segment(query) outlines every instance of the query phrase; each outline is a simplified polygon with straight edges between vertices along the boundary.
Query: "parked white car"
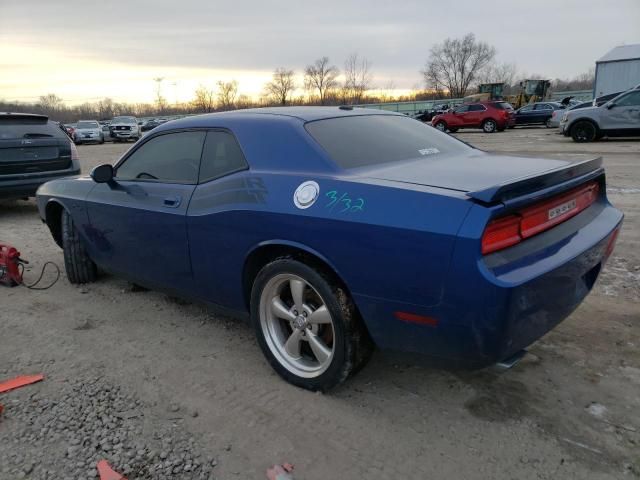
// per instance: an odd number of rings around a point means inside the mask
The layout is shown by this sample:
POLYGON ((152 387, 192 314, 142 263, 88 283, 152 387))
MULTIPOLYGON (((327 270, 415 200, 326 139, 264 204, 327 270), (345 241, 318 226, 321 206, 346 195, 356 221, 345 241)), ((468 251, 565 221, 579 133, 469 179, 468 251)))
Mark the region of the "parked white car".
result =
POLYGON ((571 136, 575 142, 588 142, 600 139, 605 136, 612 137, 640 136, 640 85, 635 88, 621 94, 601 106, 570 110, 564 114, 559 128, 565 136, 571 136))

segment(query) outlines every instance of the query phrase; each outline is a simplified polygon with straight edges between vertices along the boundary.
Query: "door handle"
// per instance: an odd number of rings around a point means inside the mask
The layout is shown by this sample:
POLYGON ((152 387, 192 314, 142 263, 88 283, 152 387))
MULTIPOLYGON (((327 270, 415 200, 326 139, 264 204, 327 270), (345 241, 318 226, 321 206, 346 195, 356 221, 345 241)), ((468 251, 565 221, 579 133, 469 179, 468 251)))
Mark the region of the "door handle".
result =
POLYGON ((171 197, 168 197, 163 200, 163 205, 166 207, 175 208, 179 206, 181 202, 181 197, 179 196, 175 196, 171 197))

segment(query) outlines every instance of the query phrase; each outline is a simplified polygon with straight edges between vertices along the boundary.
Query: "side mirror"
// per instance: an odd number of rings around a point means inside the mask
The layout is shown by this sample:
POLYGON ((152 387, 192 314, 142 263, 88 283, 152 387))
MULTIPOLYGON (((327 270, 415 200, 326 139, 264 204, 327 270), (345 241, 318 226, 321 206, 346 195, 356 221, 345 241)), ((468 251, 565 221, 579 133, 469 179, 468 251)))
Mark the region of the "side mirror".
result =
POLYGON ((112 164, 103 164, 98 166, 97 166, 91 171, 90 176, 96 183, 107 183, 113 180, 114 176, 114 172, 112 164))
POLYGON ((606 104, 606 108, 609 109, 613 108, 615 105, 615 104, 611 102, 606 104))

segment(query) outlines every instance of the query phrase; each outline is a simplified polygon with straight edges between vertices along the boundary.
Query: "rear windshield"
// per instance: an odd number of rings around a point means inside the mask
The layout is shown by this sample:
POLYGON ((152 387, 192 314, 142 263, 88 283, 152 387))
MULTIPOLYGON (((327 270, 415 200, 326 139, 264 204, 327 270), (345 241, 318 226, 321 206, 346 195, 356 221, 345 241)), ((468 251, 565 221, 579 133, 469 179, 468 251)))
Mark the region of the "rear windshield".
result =
POLYGON ((100 128, 98 122, 92 121, 81 121, 77 123, 77 127, 75 128, 82 129, 87 129, 100 128))
POLYGON ((492 104, 494 105, 494 107, 499 109, 506 110, 513 110, 513 108, 511 104, 507 102, 496 102, 492 104))
POLYGON ((53 122, 47 121, 28 119, 0 119, 0 140, 10 140, 36 138, 68 138, 58 125, 53 122))
POLYGON ((463 143, 421 122, 404 116, 388 115, 364 115, 362 116, 342 117, 309 122, 304 126, 310 135, 324 148, 332 159, 342 168, 347 169, 375 165, 424 157, 425 159, 442 154, 466 151, 470 148, 463 143))

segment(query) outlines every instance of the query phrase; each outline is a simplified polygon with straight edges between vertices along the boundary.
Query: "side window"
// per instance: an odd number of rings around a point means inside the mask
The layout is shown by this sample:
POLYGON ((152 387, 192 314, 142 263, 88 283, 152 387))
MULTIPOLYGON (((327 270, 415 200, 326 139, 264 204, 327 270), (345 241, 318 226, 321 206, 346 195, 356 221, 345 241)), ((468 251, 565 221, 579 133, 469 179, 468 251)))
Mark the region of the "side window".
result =
POLYGON ((240 148, 234 136, 228 132, 220 131, 208 131, 204 147, 199 175, 199 183, 202 183, 249 167, 240 148))
POLYGON ((465 113, 469 110, 469 106, 465 105, 457 107, 454 111, 456 113, 465 113))
POLYGON ((533 106, 531 105, 525 105, 527 106, 523 106, 520 110, 521 113, 524 113, 529 112, 533 110, 533 106))
POLYGON ((201 155, 206 132, 201 131, 189 131, 161 135, 148 141, 135 151, 117 168, 116 177, 121 180, 156 180, 161 182, 174 183, 195 184, 197 181, 201 155))
POLYGON ((640 106, 640 91, 634 91, 617 100, 615 103, 616 106, 640 106))
POLYGON ((537 104, 534 109, 537 111, 546 110, 550 110, 552 109, 550 105, 546 104, 537 104))
POLYGON ((482 105, 480 104, 474 104, 469 106, 469 111, 483 111, 487 109, 482 105))

